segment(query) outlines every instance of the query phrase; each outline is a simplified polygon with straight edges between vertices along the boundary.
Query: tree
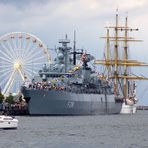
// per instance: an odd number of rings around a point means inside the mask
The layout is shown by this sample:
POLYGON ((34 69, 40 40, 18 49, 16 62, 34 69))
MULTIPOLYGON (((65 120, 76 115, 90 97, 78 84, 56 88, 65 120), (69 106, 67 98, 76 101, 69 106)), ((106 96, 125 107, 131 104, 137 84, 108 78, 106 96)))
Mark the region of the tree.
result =
POLYGON ((0 92, 0 104, 3 102, 4 98, 4 97, 0 92))
POLYGON ((9 103, 10 104, 14 104, 14 98, 11 94, 7 97, 6 98, 5 102, 9 103))

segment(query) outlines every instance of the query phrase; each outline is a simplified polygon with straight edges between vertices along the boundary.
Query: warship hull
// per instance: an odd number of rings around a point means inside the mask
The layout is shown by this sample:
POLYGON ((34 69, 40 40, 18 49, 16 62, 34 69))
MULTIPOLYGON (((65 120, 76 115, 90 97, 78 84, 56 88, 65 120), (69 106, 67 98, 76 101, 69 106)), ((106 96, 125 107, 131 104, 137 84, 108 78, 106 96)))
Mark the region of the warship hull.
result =
POLYGON ((82 94, 70 92, 53 90, 47 91, 49 90, 37 90, 23 89, 22 92, 27 103, 28 103, 28 108, 30 116, 31 115, 88 115, 107 114, 119 114, 121 110, 122 104, 123 103, 119 103, 115 102, 114 95, 110 95, 98 94, 82 94))

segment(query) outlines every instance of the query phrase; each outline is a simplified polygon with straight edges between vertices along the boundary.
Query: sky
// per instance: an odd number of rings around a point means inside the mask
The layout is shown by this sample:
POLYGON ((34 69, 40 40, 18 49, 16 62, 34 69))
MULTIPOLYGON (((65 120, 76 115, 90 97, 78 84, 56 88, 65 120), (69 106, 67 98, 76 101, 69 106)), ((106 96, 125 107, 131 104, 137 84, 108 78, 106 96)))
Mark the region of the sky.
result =
MULTIPOLYGON (((129 21, 129 25, 135 28, 139 28, 139 32, 135 32, 133 36, 137 38, 142 40, 144 42, 134 43, 130 46, 130 50, 131 58, 134 59, 147 62, 148 64, 148 22, 148 0, 0 0, 0 36, 10 32, 27 32, 35 35, 41 39, 49 48, 53 48, 58 43, 58 39, 64 38, 66 33, 73 43, 73 33, 76 29, 76 38, 77 42, 76 44, 77 48, 82 48, 95 55, 96 59, 102 57, 104 46, 104 41, 100 37, 105 35, 105 31, 104 27, 109 24, 113 24, 115 20, 116 9, 118 9, 119 17, 121 19, 121 23, 123 23, 126 15, 128 15, 129 21)), ((139 104, 143 104, 148 105, 148 81, 143 82, 139 81, 137 83, 137 93, 139 100, 139 104)), ((142 68, 134 69, 137 74, 148 76, 148 67, 142 68)))

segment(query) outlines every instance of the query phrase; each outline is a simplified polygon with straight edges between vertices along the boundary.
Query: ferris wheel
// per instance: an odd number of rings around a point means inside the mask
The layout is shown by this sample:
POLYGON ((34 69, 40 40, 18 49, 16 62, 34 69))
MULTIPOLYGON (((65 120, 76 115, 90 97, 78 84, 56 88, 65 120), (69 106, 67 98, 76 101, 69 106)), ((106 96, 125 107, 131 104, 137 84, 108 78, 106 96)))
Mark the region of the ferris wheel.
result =
POLYGON ((34 75, 36 75, 41 68, 43 64, 46 64, 50 62, 50 57, 47 46, 38 38, 36 36, 29 33, 21 32, 13 32, 4 35, 0 37, 0 84, 1 90, 4 95, 6 94, 15 92, 15 93, 19 91, 21 85, 22 85, 26 78, 31 80, 32 79, 34 75))

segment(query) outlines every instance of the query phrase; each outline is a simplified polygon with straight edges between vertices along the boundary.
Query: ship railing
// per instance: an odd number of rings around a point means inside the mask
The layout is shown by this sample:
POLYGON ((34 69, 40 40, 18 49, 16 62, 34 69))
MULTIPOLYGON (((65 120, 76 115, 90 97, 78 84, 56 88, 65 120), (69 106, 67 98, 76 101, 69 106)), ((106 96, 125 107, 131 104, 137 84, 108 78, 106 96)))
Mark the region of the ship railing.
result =
POLYGON ((65 90, 65 87, 64 86, 52 85, 42 85, 41 83, 37 85, 35 84, 30 84, 28 88, 28 89, 41 90, 65 90))
MULTIPOLYGON (((47 90, 47 91, 51 90, 55 90, 66 91, 74 93, 79 93, 80 95, 80 93, 95 94, 103 94, 104 92, 104 90, 102 89, 97 89, 83 88, 78 88, 67 86, 62 86, 53 84, 55 85, 44 85, 40 83, 41 84, 30 84, 28 88, 28 89, 39 90, 47 90)), ((105 92, 108 94, 111 94, 107 92, 109 91, 107 91, 105 92)))

